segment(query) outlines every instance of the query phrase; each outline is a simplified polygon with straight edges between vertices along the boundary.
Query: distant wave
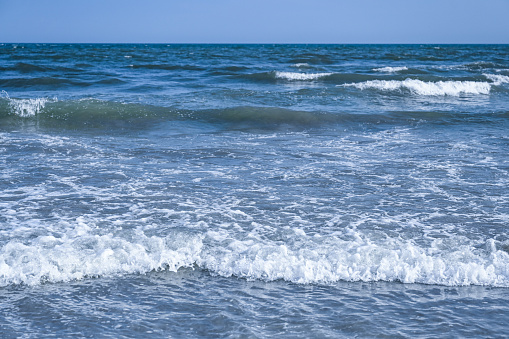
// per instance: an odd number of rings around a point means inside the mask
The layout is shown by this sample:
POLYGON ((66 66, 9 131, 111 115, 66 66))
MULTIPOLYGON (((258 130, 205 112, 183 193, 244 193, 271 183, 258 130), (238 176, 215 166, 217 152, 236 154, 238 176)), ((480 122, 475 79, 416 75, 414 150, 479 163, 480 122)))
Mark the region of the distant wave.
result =
POLYGON ((492 62, 480 61, 465 64, 447 65, 440 66, 436 66, 436 69, 449 70, 464 70, 474 72, 491 70, 496 69, 506 70, 509 69, 509 66, 504 64, 492 62))
POLYGON ((426 82, 421 80, 411 79, 406 79, 401 81, 395 80, 374 80, 358 83, 349 83, 342 86, 355 87, 362 90, 367 90, 371 89, 383 91, 394 91, 407 90, 415 94, 425 96, 458 96, 464 94, 480 94, 485 95, 490 93, 491 88, 491 84, 487 82, 467 81, 448 81, 426 82))
POLYGON ((281 72, 277 71, 279 72, 275 72, 275 75, 276 79, 283 79, 291 81, 300 81, 315 80, 329 76, 333 74, 334 73, 305 73, 285 72, 281 72))
POLYGON ((493 82, 493 84, 499 86, 506 83, 509 83, 509 76, 502 75, 496 74, 483 74, 485 77, 493 82))
POLYGON ((327 54, 315 53, 303 53, 296 56, 290 60, 289 61, 294 64, 304 64, 304 63, 316 65, 323 64, 330 64, 334 63, 333 59, 328 55, 327 54))
POLYGON ((402 67, 384 67, 372 69, 375 71, 379 72, 392 73, 408 70, 408 68, 404 66, 400 66, 402 67))
POLYGON ((76 81, 62 78, 53 77, 49 77, 25 78, 8 78, 0 79, 0 86, 17 88, 40 87, 44 87, 57 88, 67 86, 85 87, 93 84, 85 82, 80 81, 76 81))
POLYGON ((298 68, 312 68, 312 66, 311 66, 307 63, 298 63, 291 65, 291 67, 298 68))
POLYGON ((134 69, 142 69, 163 70, 195 70, 197 71, 204 70, 204 68, 192 65, 181 65, 161 64, 134 64, 127 66, 134 69))
POLYGON ((262 82, 272 82, 285 81, 289 82, 322 81, 336 83, 355 82, 376 79, 376 77, 372 75, 349 73, 337 73, 329 72, 311 73, 297 72, 276 71, 256 73, 238 75, 235 77, 262 82))
POLYGON ((505 69, 509 68, 507 65, 499 63, 482 61, 477 61, 479 62, 470 63, 459 66, 459 67, 468 69, 473 70, 481 70, 491 68, 500 68, 505 69))
POLYGON ((0 71, 16 71, 20 73, 27 73, 46 72, 50 71, 61 72, 80 72, 81 70, 77 68, 73 68, 58 66, 45 66, 39 65, 23 62, 19 62, 14 65, 7 67, 0 67, 0 71))

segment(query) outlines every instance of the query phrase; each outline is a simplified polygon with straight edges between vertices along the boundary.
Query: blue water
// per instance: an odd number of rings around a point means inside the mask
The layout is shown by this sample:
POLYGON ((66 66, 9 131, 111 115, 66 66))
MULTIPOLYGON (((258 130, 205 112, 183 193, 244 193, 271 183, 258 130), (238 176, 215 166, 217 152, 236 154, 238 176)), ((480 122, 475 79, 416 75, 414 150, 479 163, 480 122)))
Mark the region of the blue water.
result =
POLYGON ((509 45, 92 45, 0 44, 0 337, 270 337, 503 337, 507 332, 509 282, 509 45))

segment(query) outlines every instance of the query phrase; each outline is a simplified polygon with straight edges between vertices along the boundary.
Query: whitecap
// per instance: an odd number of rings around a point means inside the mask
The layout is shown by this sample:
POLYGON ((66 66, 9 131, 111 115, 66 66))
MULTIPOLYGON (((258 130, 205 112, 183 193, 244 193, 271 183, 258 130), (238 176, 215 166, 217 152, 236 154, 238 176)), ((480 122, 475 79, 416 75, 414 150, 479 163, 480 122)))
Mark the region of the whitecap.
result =
POLYGON ((5 96, 8 101, 8 104, 12 113, 18 116, 23 117, 32 117, 41 112, 41 111, 45 106, 47 102, 54 102, 58 100, 55 98, 51 99, 45 98, 36 98, 20 99, 10 98, 6 91, 2 91, 2 95, 5 96))
POLYGON ((174 232, 165 236, 150 236, 139 230, 129 235, 95 234, 92 228, 80 219, 76 227, 59 236, 42 235, 27 242, 12 240, 0 249, 0 286, 19 284, 35 285, 45 282, 64 282, 92 277, 113 276, 162 270, 177 271, 183 268, 200 268, 224 277, 234 276, 251 280, 273 281, 280 280, 303 284, 332 283, 340 281, 358 281, 373 282, 380 281, 445 285, 449 286, 470 285, 502 286, 509 287, 509 253, 503 250, 504 244, 489 239, 482 245, 458 236, 436 240, 425 246, 397 238, 373 238, 353 229, 344 234, 324 237, 308 236, 304 230, 296 229, 287 241, 274 241, 257 237, 255 233, 241 239, 234 237, 224 229, 192 235, 186 232, 174 232))
POLYGON ((92 234, 89 227, 85 224, 80 222, 76 228, 59 237, 49 236, 41 236, 26 244, 13 240, 8 243, 0 249, 0 286, 15 284, 37 285, 46 282, 64 282, 91 277, 138 273, 142 274, 150 271, 164 269, 176 272, 179 268, 192 266, 196 261, 202 245, 200 237, 187 237, 183 243, 178 239, 147 236, 141 232, 134 234, 131 239, 115 236, 110 234, 102 235, 92 234))
POLYGON ((373 71, 389 73, 393 73, 403 71, 408 70, 408 68, 404 66, 400 67, 391 67, 387 66, 389 67, 385 67, 377 68, 373 69, 373 71))
POLYGON ((274 76, 278 79, 283 79, 291 81, 300 81, 315 80, 332 75, 334 73, 305 73, 285 72, 281 72, 277 71, 274 76))
POLYGON ((297 63, 295 64, 294 64, 290 67, 301 68, 310 68, 311 66, 307 63, 297 63))
POLYGON ((483 74, 487 79, 492 81, 494 85, 499 86, 502 84, 507 83, 509 83, 509 76, 502 75, 498 74, 497 75, 493 74, 483 74))
POLYGON ((363 82, 346 84, 341 86, 355 87, 362 90, 371 89, 386 91, 407 90, 417 95, 430 96, 458 96, 464 94, 489 94, 491 89, 491 84, 487 82, 465 81, 447 81, 429 82, 413 79, 406 79, 402 81, 392 80, 374 80, 363 82))

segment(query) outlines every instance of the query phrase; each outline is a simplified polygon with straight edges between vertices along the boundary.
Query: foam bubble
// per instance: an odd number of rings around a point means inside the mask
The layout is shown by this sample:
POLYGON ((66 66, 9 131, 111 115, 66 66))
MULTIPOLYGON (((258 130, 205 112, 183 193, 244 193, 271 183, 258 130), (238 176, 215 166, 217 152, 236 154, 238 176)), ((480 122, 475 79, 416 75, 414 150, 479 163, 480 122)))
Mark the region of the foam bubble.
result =
POLYGON ((376 68, 372 70, 374 71, 380 72, 393 73, 408 70, 408 68, 404 66, 400 67, 388 67, 376 68))
POLYGON ((315 80, 332 75, 334 73, 306 73, 284 72, 279 72, 279 71, 275 73, 275 77, 278 79, 283 79, 291 81, 300 81, 315 80))
POLYGON ((374 80, 358 83, 345 84, 345 86, 355 87, 362 90, 373 89, 385 91, 408 90, 418 95, 431 96, 458 96, 462 94, 490 94, 491 84, 486 82, 466 81, 447 81, 429 82, 413 79, 406 79, 402 81, 390 80, 374 80))

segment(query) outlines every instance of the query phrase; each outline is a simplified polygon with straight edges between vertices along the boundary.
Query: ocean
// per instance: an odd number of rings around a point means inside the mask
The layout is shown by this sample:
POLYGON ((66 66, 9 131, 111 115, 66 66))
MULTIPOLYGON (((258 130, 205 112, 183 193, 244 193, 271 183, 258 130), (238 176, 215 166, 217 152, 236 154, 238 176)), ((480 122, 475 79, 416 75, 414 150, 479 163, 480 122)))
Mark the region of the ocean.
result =
POLYGON ((83 337, 139 338, 282 337, 332 338, 505 337, 509 327, 509 45, 340 45, 0 44, 0 338, 83 337))

